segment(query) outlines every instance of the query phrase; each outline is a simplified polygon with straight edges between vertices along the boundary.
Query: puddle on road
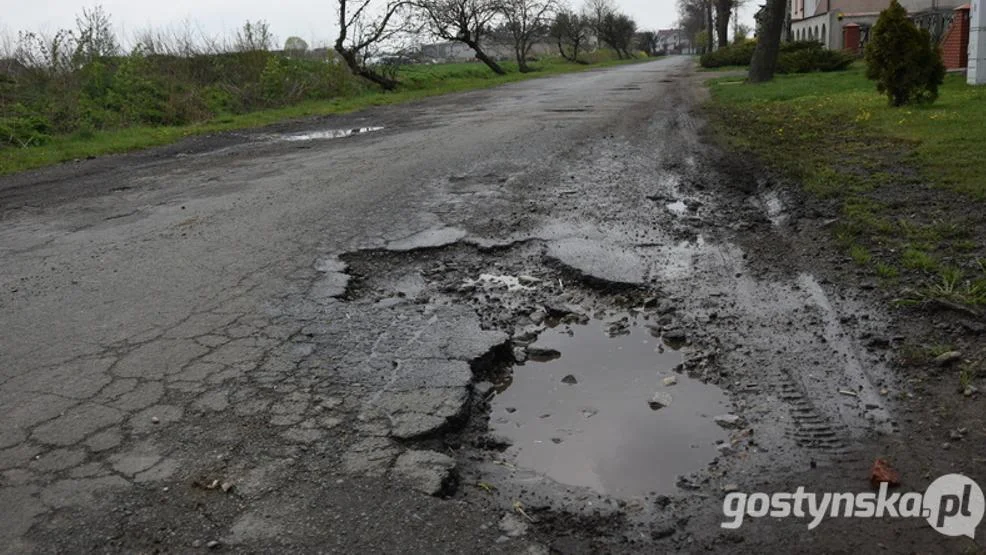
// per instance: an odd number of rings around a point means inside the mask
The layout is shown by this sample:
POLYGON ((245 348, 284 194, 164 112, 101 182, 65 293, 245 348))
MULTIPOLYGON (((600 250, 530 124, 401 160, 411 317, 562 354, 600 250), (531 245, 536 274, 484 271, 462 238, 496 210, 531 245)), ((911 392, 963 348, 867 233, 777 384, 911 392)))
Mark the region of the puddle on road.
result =
POLYGON ((513 441, 507 452, 517 466, 537 471, 563 484, 588 487, 605 494, 621 497, 638 497, 652 492, 667 493, 674 490, 676 477, 700 469, 716 456, 715 443, 728 435, 712 421, 715 416, 729 412, 728 400, 720 389, 671 371, 683 359, 680 353, 663 346, 639 321, 631 322, 630 334, 609 338, 603 329, 604 322, 594 321, 588 325, 546 329, 532 347, 557 350, 561 357, 515 366, 510 384, 492 400, 491 431, 513 441), (655 409, 652 404, 658 391, 665 402, 670 394, 670 405, 655 409), (677 383, 668 386, 663 380, 673 376, 677 383))
POLYGON ((382 130, 384 127, 361 127, 363 128, 341 129, 334 129, 281 136, 281 140, 292 142, 295 141, 305 141, 340 138, 382 130))

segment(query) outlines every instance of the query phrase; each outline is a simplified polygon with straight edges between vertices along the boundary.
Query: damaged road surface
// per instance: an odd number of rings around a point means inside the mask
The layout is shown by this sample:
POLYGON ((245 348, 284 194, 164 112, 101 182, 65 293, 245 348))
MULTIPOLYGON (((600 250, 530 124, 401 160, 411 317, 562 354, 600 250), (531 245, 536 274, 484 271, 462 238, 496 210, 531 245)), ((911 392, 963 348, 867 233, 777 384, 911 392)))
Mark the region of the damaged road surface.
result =
MULTIPOLYGON (((186 552, 200 550, 363 552, 629 552, 683 550, 842 549, 899 537, 895 523, 839 522, 840 534, 807 534, 804 521, 761 521, 731 532, 719 528, 726 491, 781 491, 798 484, 824 491, 857 491, 872 458, 867 446, 899 432, 892 394, 900 394, 883 354, 864 348, 857 338, 885 334, 886 317, 871 303, 814 274, 810 263, 793 256, 780 266, 759 263, 761 252, 785 249, 788 226, 783 197, 718 165, 718 155, 700 141, 695 109, 702 93, 689 58, 675 58, 561 76, 248 132, 197 138, 170 147, 70 164, 0 179, 0 416, 0 547, 4 551, 186 552)), ((935 542, 934 532, 913 523, 907 533, 935 542)))

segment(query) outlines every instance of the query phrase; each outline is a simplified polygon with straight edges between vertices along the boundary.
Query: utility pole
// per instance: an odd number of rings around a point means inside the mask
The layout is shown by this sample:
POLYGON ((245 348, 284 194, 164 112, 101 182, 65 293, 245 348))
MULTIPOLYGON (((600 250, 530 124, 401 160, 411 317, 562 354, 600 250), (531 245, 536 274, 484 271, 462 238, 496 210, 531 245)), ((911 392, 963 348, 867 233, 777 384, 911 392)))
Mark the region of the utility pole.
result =
POLYGON ((971 85, 981 85, 986 84, 986 10, 984 10, 984 0, 972 0, 970 14, 970 30, 967 75, 967 83, 971 85))

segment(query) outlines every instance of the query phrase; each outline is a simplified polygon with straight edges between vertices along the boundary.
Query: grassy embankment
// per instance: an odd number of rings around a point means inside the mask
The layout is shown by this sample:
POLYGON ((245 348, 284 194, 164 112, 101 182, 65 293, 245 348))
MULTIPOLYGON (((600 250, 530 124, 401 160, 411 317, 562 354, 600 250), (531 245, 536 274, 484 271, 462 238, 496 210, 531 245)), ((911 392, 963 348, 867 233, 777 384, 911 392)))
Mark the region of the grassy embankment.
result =
MULTIPOLYGON (((350 112, 372 106, 394 104, 442 94, 485 88, 526 79, 623 64, 643 60, 619 60, 607 50, 586 55, 588 64, 573 64, 558 58, 550 58, 531 64, 535 72, 519 73, 514 62, 501 64, 508 73, 502 76, 496 75, 480 63, 453 63, 430 65, 408 65, 399 69, 399 78, 403 83, 398 91, 383 92, 351 76, 331 77, 334 86, 340 81, 333 98, 282 100, 272 104, 283 104, 275 107, 254 106, 228 111, 221 108, 211 113, 202 109, 192 122, 176 124, 152 125, 138 122, 127 125, 110 125, 97 128, 87 124, 76 130, 54 130, 42 143, 24 147, 13 145, 0 145, 0 175, 7 174, 79 158, 127 151, 175 142, 187 136, 261 126, 281 121, 312 116, 350 112)), ((178 89, 189 89, 184 83, 178 89)))
POLYGON ((838 207, 839 219, 833 228, 835 238, 855 263, 875 274, 887 286, 900 292, 901 303, 937 300, 981 309, 986 303, 986 87, 967 86, 962 75, 948 75, 937 102, 931 105, 890 108, 858 63, 845 72, 779 76, 770 83, 759 85, 744 84, 742 77, 724 77, 711 80, 710 124, 720 140, 736 151, 755 156, 769 168, 799 181, 807 192, 838 207))

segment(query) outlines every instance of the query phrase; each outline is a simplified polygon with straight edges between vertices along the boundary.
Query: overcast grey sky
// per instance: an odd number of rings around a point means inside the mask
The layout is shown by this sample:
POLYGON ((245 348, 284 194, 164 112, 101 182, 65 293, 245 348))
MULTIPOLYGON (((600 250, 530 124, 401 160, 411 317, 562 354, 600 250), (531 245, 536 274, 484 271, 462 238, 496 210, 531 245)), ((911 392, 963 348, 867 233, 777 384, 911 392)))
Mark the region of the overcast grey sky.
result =
MULTIPOLYGON (((82 8, 101 4, 110 15, 124 44, 128 44, 134 31, 150 27, 178 26, 187 20, 200 31, 210 36, 225 34, 231 35, 247 20, 265 20, 270 23, 271 30, 280 43, 289 36, 297 35, 312 43, 328 42, 334 35, 334 0, 279 0, 274 3, 258 0, 110 0, 89 3, 76 0, 49 0, 39 3, 22 0, 3 0, 4 7, 0 13, 0 31, 14 36, 18 30, 51 31, 74 26, 74 17, 82 8)), ((653 30, 671 27, 677 18, 674 0, 615 0, 619 8, 633 16, 642 30, 653 30)), ((750 2, 741 15, 741 21, 748 24, 752 21, 752 12, 756 2, 750 2)), ((569 0, 579 6, 582 0, 569 0)))

